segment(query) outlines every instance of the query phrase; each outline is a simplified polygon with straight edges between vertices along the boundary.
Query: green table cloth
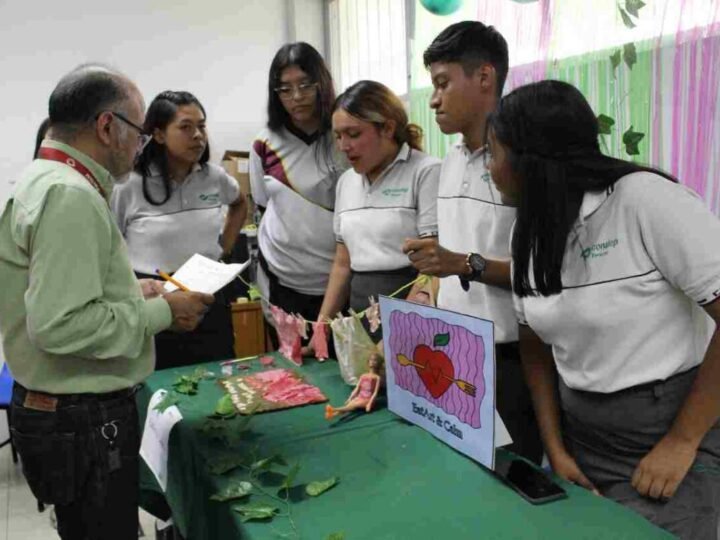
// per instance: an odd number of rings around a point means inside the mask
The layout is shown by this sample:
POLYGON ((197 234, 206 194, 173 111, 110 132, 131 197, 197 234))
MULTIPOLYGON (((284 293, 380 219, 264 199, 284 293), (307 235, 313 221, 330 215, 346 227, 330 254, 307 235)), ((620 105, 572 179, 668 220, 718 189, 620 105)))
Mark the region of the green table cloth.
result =
MULTIPOLYGON (((384 408, 370 414, 360 413, 342 422, 324 420, 324 404, 256 414, 234 442, 221 441, 200 430, 224 393, 215 380, 202 380, 195 396, 180 395, 178 406, 184 418, 170 433, 167 492, 163 494, 148 468, 141 463, 141 504, 147 511, 166 519, 169 506, 177 526, 187 540, 303 538, 321 540, 340 532, 346 540, 417 539, 620 539, 673 538, 630 510, 576 486, 561 482, 569 498, 540 506, 531 505, 479 465, 435 439, 432 435, 396 417, 384 408), (283 515, 287 508, 256 492, 246 501, 216 502, 209 497, 235 481, 247 479, 247 472, 240 467, 222 475, 212 475, 208 466, 227 456, 247 456, 249 461, 281 454, 291 467, 278 467, 280 473, 297 464, 301 465, 293 486, 337 476, 338 485, 318 497, 306 497, 290 503, 292 521, 280 514, 271 521, 243 523, 232 505, 267 501, 279 507, 283 515)), ((340 378, 337 363, 308 360, 299 370, 336 405, 343 403, 351 390, 340 378)), ((150 398, 159 389, 171 390, 176 378, 195 372, 196 366, 155 372, 147 381, 137 397, 142 425, 145 419, 150 398)), ((262 489, 277 496, 279 476, 264 475, 262 489)), ((209 363, 201 366, 221 377, 219 364, 209 363)), ((276 365, 289 368, 289 364, 276 356, 276 365)), ((252 372, 263 368, 254 359, 252 372)))

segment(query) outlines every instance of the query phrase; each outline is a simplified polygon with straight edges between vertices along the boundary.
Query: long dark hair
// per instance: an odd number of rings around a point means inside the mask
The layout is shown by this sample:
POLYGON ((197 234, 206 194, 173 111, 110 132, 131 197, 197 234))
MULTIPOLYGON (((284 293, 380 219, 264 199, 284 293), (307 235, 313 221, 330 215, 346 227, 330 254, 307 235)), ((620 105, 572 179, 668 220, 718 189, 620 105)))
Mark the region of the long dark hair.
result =
POLYGON ((676 182, 675 178, 659 170, 604 155, 600 152, 598 122, 592 109, 580 91, 571 85, 560 81, 547 80, 518 88, 502 99, 497 110, 489 117, 488 126, 496 140, 506 148, 511 170, 520 183, 517 217, 512 240, 513 276, 513 291, 520 296, 542 295, 547 296, 560 293, 562 289, 561 270, 569 231, 578 217, 584 194, 606 190, 625 175, 646 170, 676 182), (532 261, 535 290, 530 285, 529 268, 532 261))
POLYGON ((407 113, 400 99, 386 86, 376 81, 362 80, 352 85, 337 98, 334 109, 342 109, 352 116, 360 120, 372 123, 379 129, 389 120, 393 120, 395 124, 394 140, 400 146, 406 142, 413 149, 422 150, 422 144, 423 132, 421 127, 409 122, 407 113))
MULTIPOLYGON (((150 204, 158 206, 167 202, 171 195, 171 180, 169 170, 167 151, 164 145, 158 143, 152 138, 136 161, 135 171, 142 176, 142 184, 144 197, 150 204), (165 194, 163 200, 157 201, 152 198, 147 185, 147 179, 151 174, 151 165, 158 167, 162 176, 165 194)), ((173 120, 179 107, 187 105, 196 105, 206 118, 205 109, 197 98, 191 93, 184 91, 168 91, 161 92, 152 102, 147 111, 144 128, 147 133, 152 134, 156 128, 164 131, 173 120)), ((209 142, 199 160, 200 165, 204 165, 208 162, 210 155, 209 142)))
POLYGON ((320 140, 315 149, 315 160, 319 165, 322 161, 330 172, 337 173, 333 151, 334 142, 331 135, 333 105, 335 100, 335 90, 332 77, 321 55, 316 49, 306 42, 296 42, 283 45, 278 51, 273 59, 269 71, 268 84, 267 127, 273 131, 277 131, 291 123, 290 117, 275 90, 280 84, 282 74, 285 69, 295 65, 308 75, 313 82, 317 83, 316 108, 320 123, 319 132, 320 140))
POLYGON ((287 67, 296 66, 306 73, 318 86, 316 107, 320 121, 320 132, 325 133, 331 130, 332 107, 335 99, 335 90, 331 75, 322 57, 316 49, 307 43, 303 42, 284 44, 276 54, 270 66, 268 81, 268 118, 267 125, 270 130, 277 131, 290 122, 290 118, 278 95, 275 90, 280 84, 282 73, 287 67))

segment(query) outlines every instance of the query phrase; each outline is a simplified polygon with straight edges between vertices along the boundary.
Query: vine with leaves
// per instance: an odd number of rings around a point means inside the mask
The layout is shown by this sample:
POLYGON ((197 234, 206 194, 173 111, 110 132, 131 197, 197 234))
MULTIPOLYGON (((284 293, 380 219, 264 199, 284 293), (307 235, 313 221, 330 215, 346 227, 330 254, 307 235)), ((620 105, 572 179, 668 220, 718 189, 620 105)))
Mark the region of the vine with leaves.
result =
MULTIPOLYGON (((196 428, 201 436, 216 443, 218 448, 225 448, 222 453, 208 460, 207 467, 211 475, 222 476, 232 472, 234 477, 227 482, 224 488, 209 497, 213 502, 231 505, 229 510, 240 515, 241 522, 254 521, 272 522, 276 518, 286 518, 292 530, 283 533, 272 527, 274 535, 280 538, 299 540, 301 536, 293 517, 293 503, 309 498, 318 497, 338 484, 339 478, 335 476, 328 477, 302 484, 295 482, 301 467, 299 462, 290 467, 287 461, 281 454, 261 455, 258 448, 250 443, 250 423, 254 416, 254 410, 247 415, 239 415, 229 394, 225 393, 217 402, 213 410, 201 425, 196 428)), ((188 375, 180 375, 172 384, 172 390, 166 393, 154 408, 161 413, 171 406, 188 404, 185 400, 198 394, 201 381, 215 380, 215 374, 200 366, 188 375)), ((345 534, 342 530, 328 533, 324 540, 344 540, 345 534)))
MULTIPOLYGON (((637 62, 637 51, 634 43, 628 42, 613 52, 609 59, 611 63, 614 77, 616 76, 617 70, 623 62, 630 71, 637 62)), ((616 4, 625 27, 632 29, 636 27, 635 21, 639 18, 639 10, 646 5, 642 0, 625 0, 624 7, 620 4, 616 4)), ((628 155, 639 155, 639 144, 646 134, 634 130, 632 125, 622 134, 622 142, 628 155)), ((606 114, 601 114, 597 117, 601 141, 609 153, 604 136, 611 135, 616 122, 614 118, 606 114)))

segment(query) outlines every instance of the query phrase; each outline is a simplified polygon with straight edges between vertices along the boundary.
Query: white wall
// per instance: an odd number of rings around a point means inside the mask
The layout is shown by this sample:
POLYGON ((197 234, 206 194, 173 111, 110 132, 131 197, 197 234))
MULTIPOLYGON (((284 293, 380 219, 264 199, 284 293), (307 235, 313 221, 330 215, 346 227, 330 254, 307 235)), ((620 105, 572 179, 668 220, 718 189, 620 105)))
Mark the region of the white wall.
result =
POLYGON ((18 174, 31 158, 36 129, 47 113, 47 100, 52 89, 62 75, 80 63, 94 61, 109 63, 134 78, 148 102, 164 89, 184 89, 193 92, 206 107, 214 160, 218 160, 226 149, 247 149, 253 136, 265 122, 267 74, 270 62, 278 47, 288 39, 307 40, 322 51, 324 46, 322 12, 323 0, 213 0, 197 2, 178 0, 65 0, 61 2, 38 2, 23 0, 0 0, 0 71, 3 75, 0 85, 0 204, 4 203, 18 174))
POLYGON ((289 14, 287 30, 288 41, 305 41, 313 45, 321 54, 327 58, 327 53, 325 43, 324 13, 326 4, 325 0, 286 0, 286 7, 289 14))
MULTIPOLYGON (((279 46, 289 39, 307 41, 324 52, 323 0, 214 0, 195 2, 184 0, 66 0, 62 2, 15 0, 0 0, 0 195, 0 210, 11 191, 13 182, 31 158, 37 127, 46 116, 49 95, 59 78, 78 64, 91 61, 108 62, 135 79, 147 102, 164 89, 189 90, 201 100, 207 111, 214 161, 219 160, 226 149, 247 150, 253 137, 265 122, 267 76, 271 60, 279 46)), ((7 436, 5 416, 0 414, 0 441, 7 436)), ((0 367, 5 359, 0 353, 0 367)))

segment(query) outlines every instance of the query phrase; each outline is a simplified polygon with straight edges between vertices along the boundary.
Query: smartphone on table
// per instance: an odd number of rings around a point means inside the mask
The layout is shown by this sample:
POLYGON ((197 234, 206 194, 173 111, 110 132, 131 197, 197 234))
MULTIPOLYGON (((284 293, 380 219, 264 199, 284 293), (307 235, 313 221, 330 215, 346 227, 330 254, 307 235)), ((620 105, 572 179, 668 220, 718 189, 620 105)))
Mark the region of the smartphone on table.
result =
POLYGON ((497 476, 517 492, 525 499, 532 504, 542 504, 568 497, 566 491, 550 478, 548 474, 519 459, 504 458, 496 460, 495 472, 497 476))

